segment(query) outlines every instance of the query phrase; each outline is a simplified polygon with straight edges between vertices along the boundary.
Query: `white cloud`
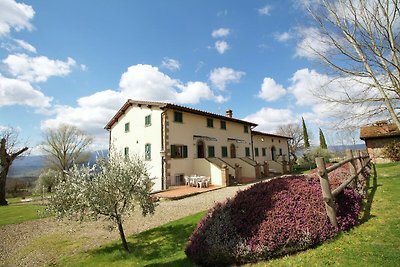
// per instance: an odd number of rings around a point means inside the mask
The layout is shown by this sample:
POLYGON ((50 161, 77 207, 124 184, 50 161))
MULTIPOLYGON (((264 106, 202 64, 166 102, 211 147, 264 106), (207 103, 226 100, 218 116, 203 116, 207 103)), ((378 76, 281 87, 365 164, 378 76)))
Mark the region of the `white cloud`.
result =
POLYGON ((245 75, 245 72, 240 71, 236 71, 230 68, 222 67, 221 68, 217 68, 213 69, 210 73, 209 78, 213 85, 220 89, 221 90, 225 90, 227 84, 230 83, 238 83, 243 75, 245 75))
POLYGON ((0 106, 25 105, 36 108, 40 112, 49 107, 53 98, 45 96, 41 91, 34 89, 31 84, 25 81, 14 79, 7 78, 0 75, 0 106))
POLYGON ((292 38, 292 35, 288 32, 284 32, 282 33, 278 33, 274 35, 275 40, 279 41, 277 42, 282 42, 282 43, 286 42, 292 38))
POLYGON ((263 7, 258 9, 257 10, 260 15, 270 15, 270 13, 272 9, 273 8, 269 5, 267 5, 263 7))
POLYGON ((276 131, 279 126, 291 123, 299 122, 292 110, 288 109, 276 109, 263 107, 258 111, 245 117, 244 120, 253 122, 258 124, 256 130, 272 133, 276 131))
POLYGON ((316 97, 313 92, 320 91, 321 87, 322 88, 329 83, 330 79, 328 76, 319 73, 314 70, 310 70, 306 68, 302 69, 296 71, 290 80, 293 84, 287 89, 295 96, 297 105, 312 105, 316 104, 321 101, 321 100, 316 97))
POLYGON ((166 68, 172 71, 176 71, 180 69, 181 65, 179 61, 177 60, 166 57, 165 56, 161 64, 161 67, 166 68))
POLYGON ((33 53, 37 53, 37 52, 36 48, 27 42, 23 40, 15 39, 14 41, 22 48, 28 51, 33 53))
POLYGON ((128 68, 128 71, 123 74, 120 81, 121 92, 128 98, 140 100, 150 100, 174 102, 183 104, 188 103, 193 104, 197 103, 202 99, 218 102, 222 102, 225 98, 219 95, 215 95, 208 86, 207 84, 200 82, 188 82, 186 85, 178 80, 173 79, 167 75, 159 71, 158 68, 148 65, 137 64, 128 68))
POLYGON ((33 25, 29 22, 34 16, 35 12, 31 6, 22 3, 18 3, 12 0, 2 0, 0 3, 0 36, 8 34, 12 29, 19 31, 24 29, 31 30, 33 29, 33 25))
POLYGON ((225 41, 220 41, 220 40, 215 42, 215 48, 218 52, 219 54, 223 54, 230 48, 229 44, 225 41))
POLYGON ((211 37, 218 38, 227 37, 230 33, 230 29, 228 28, 221 28, 214 30, 211 35, 213 36, 211 37))
POLYGON ((68 57, 67 61, 53 60, 46 57, 45 56, 31 57, 25 54, 16 54, 14 55, 9 55, 5 60, 4 58, 3 63, 7 65, 9 72, 15 77, 19 79, 24 80, 31 82, 45 82, 49 77, 54 76, 65 76, 69 74, 72 67, 76 65, 75 59, 69 58, 68 57))
POLYGON ((298 33, 300 36, 301 41, 297 44, 296 49, 295 56, 310 59, 315 59, 319 57, 318 54, 322 54, 323 55, 327 53, 331 49, 330 42, 325 35, 324 37, 321 32, 316 28, 310 27, 308 28, 299 28, 298 33))
POLYGON ((272 78, 267 77, 263 79, 263 83, 261 87, 261 89, 258 94, 258 97, 267 101, 274 101, 278 99, 282 96, 286 94, 286 92, 285 87, 284 89, 282 85, 276 83, 272 78))

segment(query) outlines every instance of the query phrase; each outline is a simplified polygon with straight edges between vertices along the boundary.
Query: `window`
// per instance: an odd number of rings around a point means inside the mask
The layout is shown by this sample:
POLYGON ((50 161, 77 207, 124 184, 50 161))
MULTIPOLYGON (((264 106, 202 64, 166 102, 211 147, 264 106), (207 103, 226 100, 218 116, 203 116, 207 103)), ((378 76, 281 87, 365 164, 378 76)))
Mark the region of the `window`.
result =
POLYGON ((145 160, 151 160, 151 144, 145 144, 145 160))
POLYGON ((129 132, 130 128, 130 123, 128 122, 129 123, 125 123, 125 132, 129 132))
POLYGON ((262 156, 266 156, 266 148, 262 148, 262 156))
POLYGON ((248 126, 246 125, 244 125, 244 132, 247 133, 248 133, 248 126))
POLYGON ((207 118, 207 127, 212 128, 213 128, 213 119, 209 118, 207 118))
POLYGON ((188 153, 188 149, 187 146, 183 145, 171 145, 171 158, 187 158, 188 153))
POLYGON ((125 147, 124 150, 124 155, 125 159, 128 159, 129 157, 129 147, 125 147))
POLYGON ((226 121, 220 121, 220 128, 226 130, 226 121))
POLYGON ((147 115, 146 117, 145 115, 145 126, 150 126, 151 124, 151 115, 147 115))
POLYGON ((228 155, 228 151, 226 146, 222 146, 221 149, 221 153, 222 157, 227 157, 228 155))
POLYGON ((215 151, 214 146, 208 146, 208 157, 215 157, 215 151))
POLYGON ((250 157, 250 148, 249 147, 245 147, 245 155, 246 157, 250 157))
POLYGON ((273 144, 274 140, 274 139, 271 139, 273 144))
POLYGON ((174 120, 175 122, 179 122, 182 123, 183 121, 183 116, 182 112, 179 112, 175 111, 174 114, 174 120))
POLYGON ((257 148, 255 148, 255 157, 258 157, 259 155, 259 149, 257 148))
POLYGON ((283 149, 279 148, 279 155, 282 155, 282 150, 283 149))

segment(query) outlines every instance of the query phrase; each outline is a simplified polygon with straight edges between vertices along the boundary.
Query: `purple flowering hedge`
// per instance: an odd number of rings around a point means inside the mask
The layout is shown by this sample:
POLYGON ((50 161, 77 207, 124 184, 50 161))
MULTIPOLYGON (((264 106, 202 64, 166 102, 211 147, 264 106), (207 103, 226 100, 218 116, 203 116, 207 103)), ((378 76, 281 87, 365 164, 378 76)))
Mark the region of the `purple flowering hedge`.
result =
MULTIPOLYGON (((195 263, 202 266, 214 266, 246 263, 280 256, 313 247, 336 235, 339 230, 334 228, 327 217, 323 200, 318 176, 312 174, 307 176, 291 176, 262 183, 258 183, 243 191, 238 192, 236 196, 221 203, 217 203, 199 223, 189 239, 185 252, 188 257, 195 263)), ((338 221, 340 230, 347 230, 355 225, 361 208, 361 196, 353 189, 346 189, 336 199, 338 221)), ((333 172, 334 188, 343 180, 349 177, 348 168, 337 169, 337 177, 333 172)))

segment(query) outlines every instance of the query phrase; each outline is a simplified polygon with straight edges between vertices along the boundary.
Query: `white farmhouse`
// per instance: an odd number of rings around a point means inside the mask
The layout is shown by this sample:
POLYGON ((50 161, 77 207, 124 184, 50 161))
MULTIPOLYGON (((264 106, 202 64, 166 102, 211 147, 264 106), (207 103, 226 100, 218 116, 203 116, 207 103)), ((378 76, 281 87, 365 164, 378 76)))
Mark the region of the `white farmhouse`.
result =
POLYGON ((258 124, 233 118, 231 109, 227 111, 225 116, 186 107, 169 103, 128 100, 105 126, 110 135, 110 146, 126 155, 139 155, 147 162, 150 169, 150 176, 155 180, 153 191, 165 190, 172 185, 180 185, 184 183, 184 176, 195 174, 211 177, 211 184, 218 185, 227 185, 234 180, 241 182, 258 178, 270 169, 281 173, 285 171, 282 162, 288 154, 288 137, 252 131, 258 124))

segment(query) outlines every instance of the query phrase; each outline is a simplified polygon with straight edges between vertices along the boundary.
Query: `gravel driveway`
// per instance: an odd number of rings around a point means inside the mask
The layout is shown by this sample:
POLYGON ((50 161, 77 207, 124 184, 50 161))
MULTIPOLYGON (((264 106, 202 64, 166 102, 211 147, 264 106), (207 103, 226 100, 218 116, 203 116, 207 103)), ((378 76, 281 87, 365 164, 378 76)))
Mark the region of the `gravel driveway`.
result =
MULTIPOLYGON (((0 227, 0 264, 3 266, 40 266, 47 265, 63 255, 69 255, 90 249, 113 240, 119 239, 119 235, 117 230, 110 231, 109 228, 110 223, 106 221, 88 222, 81 223, 68 220, 58 221, 53 218, 47 218, 11 225, 7 225, 0 227)), ((128 218, 124 224, 125 232, 127 236, 152 228, 162 225, 166 223, 207 209, 213 206, 215 202, 219 202, 235 195, 236 191, 243 189, 250 185, 238 186, 228 187, 217 190, 178 200, 170 201, 160 201, 153 216, 142 217, 140 209, 136 211, 128 218)))

